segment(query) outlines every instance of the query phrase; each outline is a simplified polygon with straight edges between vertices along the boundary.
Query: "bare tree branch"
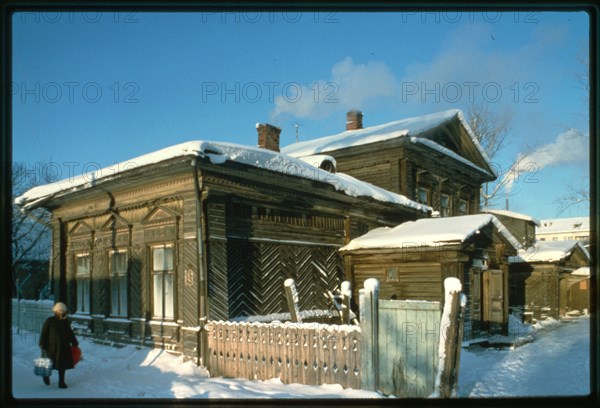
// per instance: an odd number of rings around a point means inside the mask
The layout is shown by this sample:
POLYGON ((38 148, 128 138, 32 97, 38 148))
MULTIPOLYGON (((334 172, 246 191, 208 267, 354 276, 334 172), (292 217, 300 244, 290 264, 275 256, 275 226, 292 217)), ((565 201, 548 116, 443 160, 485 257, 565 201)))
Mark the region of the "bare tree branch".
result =
POLYGON ((510 142, 509 138, 511 127, 511 123, 514 113, 507 109, 500 112, 493 112, 490 108, 488 103, 472 103, 467 114, 468 122, 476 137, 490 159, 493 159, 497 153, 507 146, 510 142))
MULTIPOLYGON (((13 190, 12 219, 12 250, 13 258, 11 267, 13 276, 13 282, 16 282, 15 267, 19 262, 27 260, 41 260, 48 259, 50 244, 50 231, 45 226, 29 217, 25 214, 21 212, 19 207, 14 204, 14 198, 18 196, 38 184, 35 173, 28 172, 26 164, 22 163, 14 163, 12 169, 13 190)), ((48 221, 50 217, 48 212, 43 209, 37 209, 32 211, 36 217, 44 221, 48 221)))
POLYGON ((558 211, 557 216, 559 216, 569 209, 576 207, 580 205, 584 205, 588 206, 590 202, 589 186, 585 184, 585 180, 590 180, 586 177, 583 181, 581 185, 576 187, 570 184, 567 188, 567 192, 562 196, 554 200, 553 202, 557 207, 558 211))
MULTIPOLYGON (((472 104, 467 113, 467 121, 474 133, 478 141, 486 153, 490 161, 503 149, 511 143, 510 137, 511 123, 514 113, 508 109, 498 112, 492 111, 488 103, 481 102, 472 104)), ((493 183, 488 183, 482 188, 481 192, 482 204, 486 207, 492 204, 499 192, 514 180, 515 172, 519 170, 518 163, 513 163, 507 172, 499 175, 499 179, 493 183)))

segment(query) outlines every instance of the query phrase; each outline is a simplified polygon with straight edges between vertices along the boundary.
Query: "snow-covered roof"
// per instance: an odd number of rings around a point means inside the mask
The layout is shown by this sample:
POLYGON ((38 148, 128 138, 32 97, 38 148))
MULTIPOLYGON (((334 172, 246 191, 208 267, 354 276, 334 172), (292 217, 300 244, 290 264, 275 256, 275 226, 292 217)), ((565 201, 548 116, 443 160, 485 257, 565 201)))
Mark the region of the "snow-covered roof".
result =
POLYGON ((488 214, 477 214, 442 218, 429 218, 406 222, 393 228, 383 227, 372 230, 364 235, 354 239, 339 251, 345 251, 361 249, 388 248, 404 248, 424 246, 431 247, 456 244, 462 244, 486 226, 493 224, 508 242, 516 249, 520 248, 520 244, 495 216, 488 214))
POLYGON ((588 259, 590 258, 589 252, 587 250, 579 241, 573 240, 564 240, 560 241, 538 241, 532 246, 524 250, 523 249, 519 250, 518 255, 513 257, 509 257, 509 263, 532 262, 558 262, 568 257, 578 247, 582 250, 588 259))
POLYGON ((571 273, 571 275, 582 276, 590 276, 590 267, 588 266, 584 267, 581 267, 575 270, 571 273))
POLYGON ((228 161, 240 163, 289 175, 301 177, 333 185, 335 189, 353 197, 368 197, 378 201, 397 204, 424 212, 431 212, 432 208, 409 199, 402 195, 391 192, 371 184, 340 173, 333 174, 315 167, 301 160, 269 150, 229 143, 203 141, 199 140, 179 144, 163 149, 90 173, 33 188, 15 199, 15 203, 24 208, 33 208, 41 205, 43 201, 52 197, 86 189, 113 179, 122 174, 137 168, 166 161, 174 158, 189 156, 207 158, 214 164, 222 164, 228 161))
POLYGON ((403 137, 415 137, 414 143, 419 142, 442 153, 446 154, 483 172, 490 174, 490 170, 485 170, 459 155, 433 141, 418 137, 418 135, 428 130, 435 128, 457 118, 466 130, 469 136, 491 171, 491 175, 496 176, 493 168, 490 164, 489 158, 475 136, 460 110, 456 109, 444 111, 421 116, 413 117, 366 128, 346 131, 337 134, 297 143, 284 147, 281 152, 296 157, 301 157, 324 153, 349 147, 368 144, 403 137))
POLYGON ((533 222, 537 226, 541 226, 540 221, 528 215, 507 210, 495 209, 485 209, 481 212, 497 215, 501 215, 517 219, 533 222))
POLYGON ((544 219, 540 220, 540 226, 536 230, 536 234, 538 234, 568 232, 575 232, 580 231, 585 232, 589 232, 590 228, 590 217, 573 217, 570 218, 544 219))

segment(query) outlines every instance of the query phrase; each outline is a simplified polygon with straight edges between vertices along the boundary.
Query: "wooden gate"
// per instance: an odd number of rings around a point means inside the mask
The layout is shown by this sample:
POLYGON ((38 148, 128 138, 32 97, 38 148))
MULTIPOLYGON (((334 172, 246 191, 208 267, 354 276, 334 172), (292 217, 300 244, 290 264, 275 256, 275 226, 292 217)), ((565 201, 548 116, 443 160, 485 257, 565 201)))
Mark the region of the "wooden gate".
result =
MULTIPOLYGON (((440 365, 439 353, 440 341, 440 326, 442 307, 441 302, 423 301, 379 300, 379 282, 374 279, 368 279, 365 283, 365 289, 359 291, 360 314, 362 335, 361 360, 362 364, 362 375, 361 388, 367 390, 380 391, 388 395, 407 398, 425 398, 435 394, 440 365)), ((458 333, 458 329, 453 332, 458 333)))
POLYGON ((438 365, 438 346, 441 306, 440 302, 420 301, 407 301, 379 300, 379 355, 382 357, 379 362, 380 379, 379 384, 379 390, 386 394, 393 394, 399 397, 428 397, 433 391, 438 365))

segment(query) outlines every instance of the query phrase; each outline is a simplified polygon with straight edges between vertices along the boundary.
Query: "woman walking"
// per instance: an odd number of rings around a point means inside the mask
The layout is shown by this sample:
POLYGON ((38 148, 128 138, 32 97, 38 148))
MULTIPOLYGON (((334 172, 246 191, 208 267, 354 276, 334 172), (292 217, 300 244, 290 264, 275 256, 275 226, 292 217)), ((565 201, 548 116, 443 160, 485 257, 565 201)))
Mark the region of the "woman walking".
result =
MULTIPOLYGON (((63 303, 59 302, 54 305, 53 310, 54 316, 48 318, 45 322, 42 329, 39 345, 43 354, 52 360, 54 369, 57 369, 59 374, 59 388, 67 388, 65 381, 65 370, 74 368, 74 364, 71 350, 71 346, 78 346, 78 342, 74 335, 67 318, 67 306, 63 303)), ((50 377, 42 377, 46 385, 50 385, 50 377)))

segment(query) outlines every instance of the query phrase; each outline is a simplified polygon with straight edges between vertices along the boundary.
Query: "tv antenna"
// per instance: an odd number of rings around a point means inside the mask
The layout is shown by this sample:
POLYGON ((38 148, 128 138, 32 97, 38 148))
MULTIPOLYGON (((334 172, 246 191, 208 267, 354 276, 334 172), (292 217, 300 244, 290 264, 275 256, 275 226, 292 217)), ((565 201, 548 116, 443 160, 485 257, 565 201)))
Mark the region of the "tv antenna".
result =
POLYGON ((299 127, 303 125, 304 124, 298 123, 294 123, 295 131, 296 143, 298 143, 299 139, 299 127))

